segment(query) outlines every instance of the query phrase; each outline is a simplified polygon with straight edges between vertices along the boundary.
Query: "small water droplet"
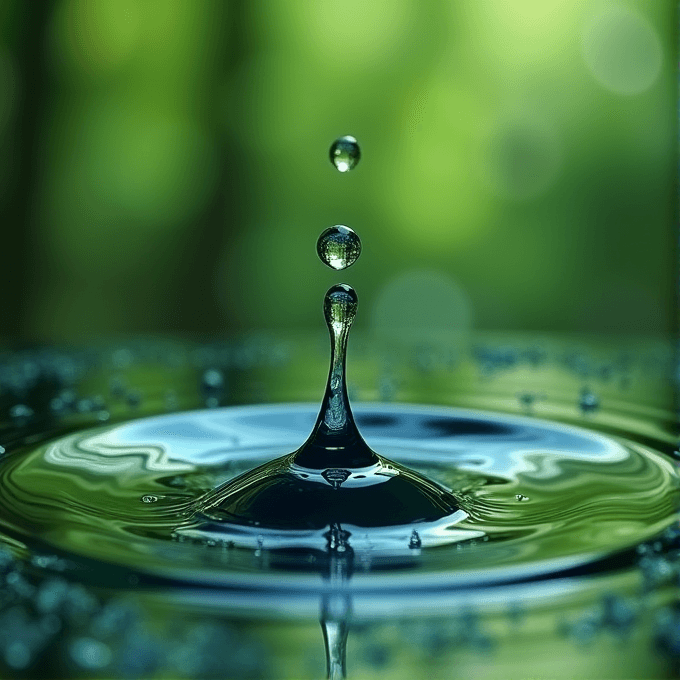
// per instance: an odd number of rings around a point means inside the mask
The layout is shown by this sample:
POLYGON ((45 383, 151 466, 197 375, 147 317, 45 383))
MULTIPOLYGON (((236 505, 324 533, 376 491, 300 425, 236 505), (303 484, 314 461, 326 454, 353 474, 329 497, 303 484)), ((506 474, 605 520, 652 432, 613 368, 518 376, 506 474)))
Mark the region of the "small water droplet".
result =
POLYGON ((23 426, 33 417, 34 413, 33 409, 26 405, 22 404, 17 404, 10 409, 10 416, 17 426, 23 426))
POLYGON ((334 270, 342 270, 352 265, 358 258, 361 252, 361 241, 355 231, 345 225, 335 225, 323 231, 317 242, 317 252, 322 262, 334 270))
POLYGON ((588 388, 584 388, 581 392, 578 404, 583 416, 597 411, 600 405, 598 396, 588 388))
POLYGON ((205 403, 208 408, 214 408, 218 406, 224 391, 225 381, 222 372, 216 369, 208 369, 203 373, 201 383, 201 392, 204 399, 205 403))
POLYGON ((158 501, 158 497, 154 495, 143 495, 141 498, 141 502, 146 503, 154 503, 158 501))
POLYGON ((418 532, 414 529, 410 537, 409 542, 409 549, 418 549, 422 547, 422 542, 418 532))
POLYGON ((531 500, 530 499, 529 497, 522 494, 516 494, 515 499, 520 502, 531 500))
POLYGON ((344 173, 353 169, 359 162, 361 155, 360 149, 357 141, 353 136, 345 135, 335 140, 331 146, 330 151, 330 160, 337 170, 344 173))

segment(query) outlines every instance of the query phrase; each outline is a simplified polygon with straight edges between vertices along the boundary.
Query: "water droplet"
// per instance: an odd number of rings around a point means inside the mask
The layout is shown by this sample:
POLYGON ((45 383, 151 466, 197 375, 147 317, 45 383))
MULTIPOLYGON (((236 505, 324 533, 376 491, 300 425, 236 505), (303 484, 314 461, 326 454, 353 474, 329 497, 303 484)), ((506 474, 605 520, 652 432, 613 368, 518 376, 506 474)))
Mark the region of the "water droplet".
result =
POLYGON ((218 406, 224 391, 225 381, 222 372, 216 369, 208 369, 203 374, 201 382, 201 391, 205 404, 209 408, 214 408, 218 406))
POLYGON ((359 162, 361 155, 360 149, 357 141, 353 136, 345 135, 335 140, 331 146, 330 151, 330 160, 337 170, 344 173, 353 169, 359 162))
POLYGON ((421 548, 422 542, 418 532, 414 529, 410 537, 409 542, 409 549, 417 549, 421 548))
POLYGON ((530 499, 529 497, 522 494, 516 494, 515 499, 520 502, 531 500, 530 499))
POLYGON ((521 392, 517 394, 517 398, 520 406, 527 414, 533 413, 533 409, 536 402, 545 398, 545 395, 531 392, 521 392))
POLYGON ((361 242, 358 235, 349 227, 341 225, 336 225, 325 230, 320 236, 317 242, 317 253, 324 264, 335 270, 342 270, 352 265, 358 258, 361 252, 361 242))
POLYGON ((143 495, 141 498, 141 502, 146 503, 154 503, 158 501, 158 497, 154 495, 143 495))
POLYGON ((598 396, 588 388, 584 388, 581 392, 578 404, 583 416, 597 411, 600 405, 598 396))
POLYGON ((10 416, 16 425, 20 427, 26 425, 28 422, 34 415, 33 409, 26 405, 22 404, 17 404, 10 409, 10 416))

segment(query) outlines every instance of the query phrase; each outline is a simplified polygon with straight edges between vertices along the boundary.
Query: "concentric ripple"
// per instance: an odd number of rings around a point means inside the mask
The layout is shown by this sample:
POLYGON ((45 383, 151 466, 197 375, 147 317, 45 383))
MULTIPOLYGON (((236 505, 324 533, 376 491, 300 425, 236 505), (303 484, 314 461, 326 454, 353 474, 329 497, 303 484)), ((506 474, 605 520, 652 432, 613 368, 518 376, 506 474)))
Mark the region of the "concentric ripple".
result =
MULTIPOLYGON (((672 522, 678 498, 677 476, 672 462, 660 452, 626 439, 601 435, 588 430, 532 419, 442 407, 364 404, 355 408, 357 423, 370 446, 393 461, 424 475, 453 493, 461 509, 435 530, 420 538, 417 524, 375 530, 344 524, 353 553, 354 574, 349 586, 385 588, 396 574, 401 588, 461 586, 541 577, 611 559, 660 532, 672 522)), ((77 557, 97 559, 132 572, 212 585, 262 584, 263 572, 275 575, 276 589, 317 587, 331 528, 283 533, 229 525, 202 514, 200 500, 229 479, 295 449, 305 439, 316 418, 315 405, 262 405, 189 412, 147 418, 69 435, 10 458, 1 470, 0 525, 4 531, 77 557)))

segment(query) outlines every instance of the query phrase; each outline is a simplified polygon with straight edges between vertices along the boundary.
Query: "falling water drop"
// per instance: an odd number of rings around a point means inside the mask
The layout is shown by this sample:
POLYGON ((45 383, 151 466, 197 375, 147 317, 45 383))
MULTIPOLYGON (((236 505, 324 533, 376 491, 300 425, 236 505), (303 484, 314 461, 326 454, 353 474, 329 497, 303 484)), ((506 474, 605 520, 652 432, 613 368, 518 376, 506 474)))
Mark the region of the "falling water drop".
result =
MULTIPOLYGON (((325 294, 323 310, 331 341, 331 362, 325 392, 315 425, 307 440, 293 453, 275 459, 223 484, 198 500, 194 512, 198 532, 230 533, 232 526, 260 528, 277 532, 317 530, 334 525, 345 524, 374 529, 378 532, 387 527, 420 524, 419 538, 423 544, 433 523, 457 521, 465 515, 459 508, 457 499, 445 488, 405 467, 379 455, 368 446, 357 428, 348 397, 345 372, 347 342, 351 326, 357 311, 358 298, 353 288, 346 284, 335 284, 325 294)), ((278 533, 278 540, 291 540, 282 533, 278 533)))
POLYGON ((317 253, 324 264, 333 269, 338 270, 342 270, 352 265, 358 258, 361 252, 361 242, 358 236, 351 228, 341 225, 336 225, 325 230, 320 236, 317 242, 317 253))
POLYGON ((335 140, 331 146, 330 151, 330 159, 337 170, 343 173, 347 172, 353 169, 359 162, 361 155, 360 149, 356 139, 352 136, 346 135, 335 140))

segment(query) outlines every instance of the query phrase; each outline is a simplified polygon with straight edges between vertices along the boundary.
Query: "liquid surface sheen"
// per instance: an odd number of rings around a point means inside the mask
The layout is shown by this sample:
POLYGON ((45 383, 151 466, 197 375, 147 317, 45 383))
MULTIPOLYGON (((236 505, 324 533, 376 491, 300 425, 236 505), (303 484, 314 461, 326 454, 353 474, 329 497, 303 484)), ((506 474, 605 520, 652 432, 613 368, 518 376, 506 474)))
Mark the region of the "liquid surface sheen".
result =
MULTIPOLYGON (((7 533, 25 537, 75 556, 93 558, 129 569, 191 581, 229 582, 268 572, 295 572, 297 581, 315 577, 314 561, 328 549, 330 531, 341 531, 365 578, 378 584, 398 572, 400 583, 415 587, 435 576, 442 587, 448 581, 466 583, 480 578, 535 577, 589 563, 623 551, 657 534, 671 523, 678 499, 677 478, 673 464, 663 455, 641 444, 573 427, 526 418, 439 407, 360 405, 355 410, 356 421, 370 447, 403 469, 425 476, 457 499, 458 510, 422 535, 417 523, 384 527, 361 523, 350 508, 340 520, 343 526, 294 526, 287 532, 285 519, 275 528, 229 526, 218 507, 206 508, 200 501, 247 471, 277 459, 304 441, 317 416, 314 405, 230 407, 158 416, 69 435, 10 458, 0 469, 3 492, 0 502, 0 527, 7 533)), ((332 478, 317 487, 328 495, 334 493, 332 478)), ((342 484, 370 484, 372 480, 348 478, 342 484)), ((286 589, 287 579, 278 579, 279 587, 286 589)))

